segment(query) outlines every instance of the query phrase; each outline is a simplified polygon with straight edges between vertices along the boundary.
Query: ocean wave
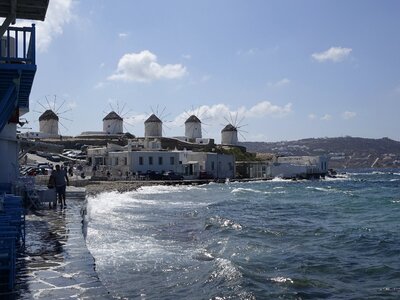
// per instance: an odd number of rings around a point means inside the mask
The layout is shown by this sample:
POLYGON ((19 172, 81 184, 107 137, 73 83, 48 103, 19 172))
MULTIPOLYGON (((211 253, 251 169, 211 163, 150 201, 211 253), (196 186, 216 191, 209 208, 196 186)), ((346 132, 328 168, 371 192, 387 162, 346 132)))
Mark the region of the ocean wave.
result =
POLYGON ((274 277, 269 279, 271 280, 271 281, 279 283, 289 283, 293 284, 294 283, 292 279, 288 277, 274 277))
POLYGON ((216 226, 216 225, 222 228, 231 228, 235 230, 241 230, 243 226, 229 219, 218 216, 216 216, 210 218, 205 227, 206 229, 210 229, 212 226, 216 226))
POLYGON ((203 188, 199 186, 187 185, 155 185, 153 186, 143 186, 137 189, 136 192, 140 194, 168 194, 174 192, 174 193, 179 192, 186 192, 192 190, 201 189, 203 188))
POLYGON ((261 191, 255 189, 247 188, 236 188, 232 190, 231 193, 236 193, 247 192, 260 193, 261 191))
POLYGON ((336 189, 329 186, 327 188, 321 187, 307 186, 306 189, 309 189, 317 191, 326 192, 338 192, 340 191, 336 189))
POLYGON ((201 261, 211 261, 215 259, 213 255, 206 250, 204 249, 194 255, 193 256, 192 258, 201 261))
POLYGON ((216 258, 215 261, 216 268, 215 269, 212 273, 209 278, 209 281, 213 281, 217 279, 223 279, 229 281, 233 281, 239 279, 243 277, 242 273, 239 270, 233 263, 233 262, 227 259, 223 258, 216 258))
POLYGON ((295 180, 289 179, 284 179, 280 177, 275 177, 270 181, 273 182, 296 182, 295 180))

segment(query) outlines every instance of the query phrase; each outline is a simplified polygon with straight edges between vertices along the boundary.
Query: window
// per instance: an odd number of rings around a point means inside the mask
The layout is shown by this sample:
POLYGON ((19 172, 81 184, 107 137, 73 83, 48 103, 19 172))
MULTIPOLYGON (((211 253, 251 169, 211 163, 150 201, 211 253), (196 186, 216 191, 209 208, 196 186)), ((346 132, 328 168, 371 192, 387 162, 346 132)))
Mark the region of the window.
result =
POLYGON ((115 160, 115 165, 118 165, 118 157, 116 157, 115 160))
POLYGON ((143 158, 141 155, 139 158, 139 165, 143 165, 143 158))
POLYGON ((175 163, 175 157, 170 157, 170 165, 174 165, 175 163))
POLYGON ((158 164, 161 165, 163 164, 163 157, 159 156, 161 157, 158 157, 158 164))
POLYGON ((154 157, 150 156, 148 158, 149 165, 153 165, 153 158, 154 157))

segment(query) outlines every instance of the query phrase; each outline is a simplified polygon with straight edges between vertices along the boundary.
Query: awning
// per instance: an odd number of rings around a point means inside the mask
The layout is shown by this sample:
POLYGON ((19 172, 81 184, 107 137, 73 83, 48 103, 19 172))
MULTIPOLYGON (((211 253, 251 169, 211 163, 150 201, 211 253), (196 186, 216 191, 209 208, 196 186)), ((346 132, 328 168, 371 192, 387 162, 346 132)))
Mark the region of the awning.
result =
POLYGON ((0 17, 6 18, 10 16, 11 14, 15 13, 15 18, 20 19, 37 20, 44 21, 48 6, 50 0, 2 0, 0 3, 0 17), (12 7, 16 6, 15 7, 15 11, 14 13, 12 7))

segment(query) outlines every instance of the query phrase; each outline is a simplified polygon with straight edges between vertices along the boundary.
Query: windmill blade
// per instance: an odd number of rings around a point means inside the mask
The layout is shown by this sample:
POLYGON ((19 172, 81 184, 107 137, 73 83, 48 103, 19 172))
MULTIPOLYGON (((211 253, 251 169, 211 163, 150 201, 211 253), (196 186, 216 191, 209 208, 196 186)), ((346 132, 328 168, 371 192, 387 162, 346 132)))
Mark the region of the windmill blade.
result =
POLYGON ((236 123, 236 127, 239 127, 245 118, 245 116, 244 116, 240 118, 239 122, 236 123))
POLYGON ((55 112, 58 113, 58 111, 62 108, 66 101, 65 98, 62 103, 55 112))
POLYGON ((132 108, 131 110, 130 108, 127 112, 120 115, 122 118, 126 117, 129 113, 133 112, 132 108))
POLYGON ((237 122, 238 116, 238 112, 236 112, 234 121, 234 125, 235 127, 239 124, 237 122))
MULTIPOLYGON (((38 101, 36 102, 45 110, 49 109, 47 108, 43 105, 43 104, 38 101)), ((40 113, 41 113, 41 112, 40 111, 40 113)))
POLYGON ((250 124, 242 124, 244 125, 236 126, 237 130, 238 129, 248 126, 250 124))
POLYGON ((56 97, 58 96, 54 95, 53 106, 53 111, 56 111, 56 106, 57 98, 56 97))
POLYGON ((64 111, 59 113, 58 116, 67 112, 72 111, 72 109, 70 108, 64 111))
POLYGON ((239 131, 240 136, 244 139, 242 140, 246 140, 245 136, 239 131))
POLYGON ((45 98, 48 105, 48 108, 51 109, 51 106, 49 101, 46 95, 45 98))
POLYGON ((72 122, 74 121, 72 120, 61 116, 57 116, 60 118, 64 120, 66 120, 72 122))
POLYGON ((121 115, 125 108, 126 104, 125 102, 121 110, 119 111, 118 112, 119 115, 121 115))
POLYGON ((68 129, 63 123, 59 122, 58 122, 67 132, 68 130, 68 129))

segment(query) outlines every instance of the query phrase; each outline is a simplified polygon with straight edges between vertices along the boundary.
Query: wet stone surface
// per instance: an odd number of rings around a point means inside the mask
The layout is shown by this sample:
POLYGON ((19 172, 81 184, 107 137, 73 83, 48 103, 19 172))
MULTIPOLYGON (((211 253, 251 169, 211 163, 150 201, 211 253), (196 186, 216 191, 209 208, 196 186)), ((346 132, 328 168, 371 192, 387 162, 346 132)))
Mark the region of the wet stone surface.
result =
POLYGON ((72 298, 79 299, 108 299, 112 298, 100 281, 95 271, 95 261, 87 249, 82 231, 82 224, 81 209, 84 204, 85 194, 84 189, 68 188, 67 193, 67 207, 48 208, 37 211, 26 216, 26 241, 25 250, 18 259, 17 266, 17 277, 15 291, 12 293, 0 295, 1 299, 68 299, 72 298))

